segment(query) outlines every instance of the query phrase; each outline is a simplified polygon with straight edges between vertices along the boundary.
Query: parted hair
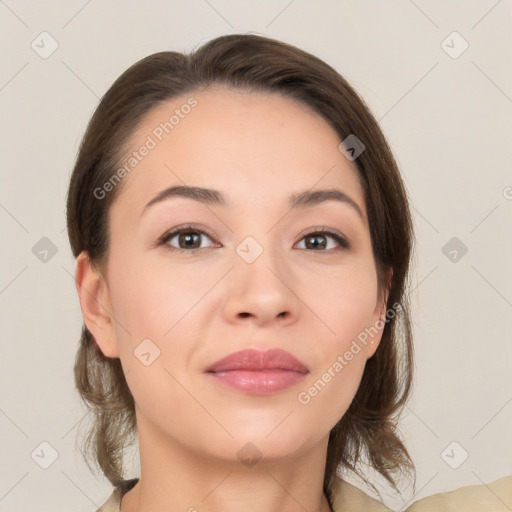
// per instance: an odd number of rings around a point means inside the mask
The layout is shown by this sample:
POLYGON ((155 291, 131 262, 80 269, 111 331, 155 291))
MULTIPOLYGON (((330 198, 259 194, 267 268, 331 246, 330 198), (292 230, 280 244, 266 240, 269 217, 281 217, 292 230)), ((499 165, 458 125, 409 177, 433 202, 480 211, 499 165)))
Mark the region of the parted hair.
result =
MULTIPOLYGON (((355 135, 364 145, 364 151, 354 160, 363 189, 380 294, 387 297, 386 305, 388 312, 394 304, 396 313, 387 318, 380 343, 374 355, 367 361, 359 388, 347 411, 330 431, 323 487, 331 506, 335 490, 337 469, 353 472, 375 490, 365 468, 373 468, 398 492, 401 476, 411 476, 415 482, 415 467, 398 430, 398 419, 412 390, 413 372, 413 348, 408 292, 408 276, 414 240, 410 209, 405 188, 396 162, 378 123, 364 101, 341 74, 319 58, 292 45, 256 34, 234 34, 217 37, 188 53, 165 51, 147 56, 132 65, 118 77, 101 99, 90 120, 80 145, 70 181, 67 199, 67 226, 70 243, 74 257, 85 251, 100 270, 108 257, 109 245, 108 212, 123 187, 117 186, 100 201, 93 192, 103 186, 121 165, 121 158, 144 117, 158 105, 173 98, 204 90, 210 86, 219 85, 257 92, 274 93, 302 102, 325 119, 343 141, 350 135, 355 135)), ((91 421, 85 437, 78 445, 91 471, 91 461, 115 487, 125 487, 123 453, 136 439, 137 429, 134 399, 128 386, 119 358, 105 357, 84 323, 82 328, 74 369, 76 387, 89 412, 91 421)))

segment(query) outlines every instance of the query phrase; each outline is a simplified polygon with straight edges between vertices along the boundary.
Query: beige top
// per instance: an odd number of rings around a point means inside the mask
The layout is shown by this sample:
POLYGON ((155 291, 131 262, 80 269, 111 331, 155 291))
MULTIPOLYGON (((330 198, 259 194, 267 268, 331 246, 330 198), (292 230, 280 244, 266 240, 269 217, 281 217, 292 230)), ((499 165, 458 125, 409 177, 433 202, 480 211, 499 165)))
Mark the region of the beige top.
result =
MULTIPOLYGON (((466 486, 450 492, 443 492, 418 500, 408 507, 404 512, 510 512, 512 508, 512 476, 507 476, 486 484, 466 486)), ((339 480, 339 486, 334 499, 333 507, 335 512, 369 512, 392 511, 379 501, 374 499, 358 488, 345 481, 339 480)), ((95 512, 120 512, 121 490, 116 488, 107 501, 95 512)), ((127 482, 126 492, 135 485, 138 479, 133 479, 127 482)))

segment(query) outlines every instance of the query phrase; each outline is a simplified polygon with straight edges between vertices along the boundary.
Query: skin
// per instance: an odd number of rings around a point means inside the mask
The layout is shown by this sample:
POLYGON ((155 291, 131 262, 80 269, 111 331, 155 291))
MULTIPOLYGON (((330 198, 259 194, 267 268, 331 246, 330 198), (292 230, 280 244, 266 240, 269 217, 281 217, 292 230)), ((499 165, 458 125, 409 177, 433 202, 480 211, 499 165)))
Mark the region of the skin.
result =
MULTIPOLYGON (((366 361, 375 353, 383 329, 306 405, 299 403, 297 393, 308 389, 348 349, 361 330, 374 325, 386 310, 378 297, 377 278, 362 189, 354 165, 337 149, 341 140, 323 118, 296 101, 278 95, 231 90, 218 86, 193 94, 199 103, 126 177, 109 214, 110 250, 105 269, 94 268, 85 252, 77 258, 76 281, 84 321, 106 357, 120 358, 136 405, 141 467, 141 480, 122 500, 121 512, 160 510, 237 511, 329 511, 322 489, 329 432, 344 414, 357 391, 366 361), (252 395, 221 386, 203 372, 207 366, 227 355, 244 348, 283 348, 307 364, 310 372, 302 383, 269 396, 252 395), (173 185, 185 185, 217 189, 230 199, 231 207, 206 205, 187 198, 171 198, 142 210, 157 193, 173 185), (361 208, 363 219, 351 205, 333 200, 305 209, 289 210, 288 195, 305 190, 331 187, 343 191, 361 208), (214 236, 200 235, 201 249, 193 254, 177 237, 160 246, 157 241, 168 229, 191 222, 214 236), (347 238, 351 249, 342 248, 332 237, 319 235, 326 248, 312 249, 307 231, 319 227, 337 230, 347 238), (263 248, 263 253, 250 265, 236 253, 236 247, 249 235, 263 248), (147 338, 160 349, 160 356, 147 367, 132 353, 147 338), (236 453, 249 441, 261 452, 261 458, 252 468, 242 463, 236 453), (184 252, 169 250, 171 244, 184 252)), ((148 134, 186 101, 188 96, 171 100, 150 111, 132 139, 131 152, 143 145, 148 134)))

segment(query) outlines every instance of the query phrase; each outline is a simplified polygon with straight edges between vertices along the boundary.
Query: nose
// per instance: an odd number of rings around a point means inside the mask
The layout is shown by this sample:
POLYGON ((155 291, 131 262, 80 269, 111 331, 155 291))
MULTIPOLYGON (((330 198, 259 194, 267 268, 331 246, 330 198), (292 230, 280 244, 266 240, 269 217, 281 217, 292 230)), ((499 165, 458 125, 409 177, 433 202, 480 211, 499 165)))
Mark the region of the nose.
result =
POLYGON ((256 326, 261 327, 274 324, 281 326, 290 325, 297 321, 300 312, 301 302, 298 297, 297 284, 293 274, 279 256, 269 250, 264 250, 262 254, 250 264, 237 254, 234 257, 234 267, 227 277, 226 299, 223 306, 223 313, 227 322, 232 323, 252 323, 256 326))

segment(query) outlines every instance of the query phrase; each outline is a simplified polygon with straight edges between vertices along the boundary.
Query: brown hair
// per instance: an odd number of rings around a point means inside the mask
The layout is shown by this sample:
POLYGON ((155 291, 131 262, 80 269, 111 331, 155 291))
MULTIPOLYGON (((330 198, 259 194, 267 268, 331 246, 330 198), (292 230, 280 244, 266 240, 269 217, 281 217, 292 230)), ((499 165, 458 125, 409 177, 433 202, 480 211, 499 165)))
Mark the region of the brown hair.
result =
MULTIPOLYGON (((412 223, 405 189, 392 153, 377 122, 364 102, 341 75, 320 59, 291 45, 258 35, 236 34, 217 37, 189 54, 168 51, 153 54, 132 65, 118 78, 102 98, 89 123, 80 147, 70 183, 67 201, 67 225, 70 242, 74 256, 86 251, 94 265, 102 266, 108 254, 108 211, 119 191, 119 185, 99 201, 92 192, 103 186, 114 174, 122 155, 144 116, 161 102, 217 84, 254 91, 273 92, 299 101, 313 109, 329 123, 342 140, 353 133, 366 147, 355 161, 364 190, 374 257, 378 273, 379 291, 388 291, 387 308, 400 306, 395 315, 387 320, 377 352, 367 362, 359 388, 348 410, 330 432, 324 480, 324 492, 331 503, 338 466, 354 472, 376 491, 361 469, 365 463, 382 475, 397 492, 397 474, 414 473, 414 465, 397 431, 398 417, 411 391, 413 359, 412 336, 406 289, 413 241, 412 223)), ((93 423, 81 450, 86 462, 90 456, 114 486, 123 488, 123 451, 135 439, 136 427, 134 400, 126 382, 120 360, 104 356, 84 324, 74 367, 76 385, 82 399, 92 413, 93 423)))

